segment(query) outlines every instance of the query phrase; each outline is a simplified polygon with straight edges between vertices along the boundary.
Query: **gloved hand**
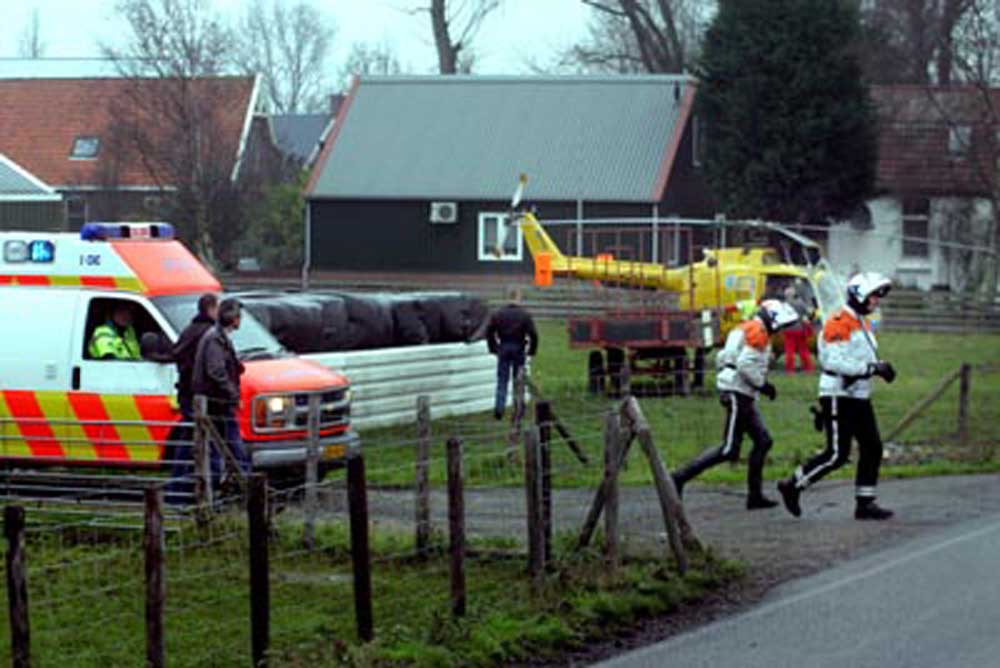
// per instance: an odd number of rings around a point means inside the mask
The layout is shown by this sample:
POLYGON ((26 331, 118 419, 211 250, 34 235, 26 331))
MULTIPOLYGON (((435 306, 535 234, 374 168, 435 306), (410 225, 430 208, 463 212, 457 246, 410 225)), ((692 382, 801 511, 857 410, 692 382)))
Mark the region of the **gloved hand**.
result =
POLYGON ((776 399, 777 393, 776 387, 772 383, 766 382, 760 389, 761 394, 767 397, 772 401, 776 399))
POLYGON ((884 361, 880 361, 869 366, 870 371, 873 375, 882 377, 886 382, 891 384, 894 380, 896 376, 896 372, 890 363, 884 361))

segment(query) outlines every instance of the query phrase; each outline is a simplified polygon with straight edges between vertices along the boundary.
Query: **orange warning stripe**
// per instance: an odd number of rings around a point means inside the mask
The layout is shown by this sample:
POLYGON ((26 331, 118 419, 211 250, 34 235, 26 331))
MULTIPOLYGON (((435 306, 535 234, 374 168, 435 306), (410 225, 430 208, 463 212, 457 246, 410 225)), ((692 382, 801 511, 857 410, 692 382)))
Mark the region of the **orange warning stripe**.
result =
MULTIPOLYGON (((83 430, 92 443, 98 459, 129 460, 129 454, 127 449, 123 444, 113 424, 81 424, 83 430)), ((101 421, 106 422, 110 420, 100 395, 89 393, 78 392, 68 394, 69 402, 77 419, 84 421, 101 421)))
POLYGON ((19 419, 16 424, 18 430, 30 449, 32 455, 40 457, 57 457, 61 458, 65 456, 61 445, 56 438, 51 426, 45 420, 46 416, 41 409, 33 391, 3 390, 3 396, 10 416, 19 419))
POLYGON ((113 463, 162 461, 164 454, 164 446, 172 427, 168 424, 143 424, 147 422, 170 423, 178 421, 179 416, 167 395, 104 395, 80 392, 41 392, 6 390, 0 393, 0 417, 8 418, 0 427, 4 437, 0 442, 0 456, 15 457, 36 457, 95 460, 113 463))
POLYGON ((47 275, 33 274, 25 275, 5 274, 0 276, 0 285, 18 285, 38 287, 52 286, 75 287, 88 287, 109 289, 144 293, 146 288, 138 278, 130 276, 103 276, 47 275))

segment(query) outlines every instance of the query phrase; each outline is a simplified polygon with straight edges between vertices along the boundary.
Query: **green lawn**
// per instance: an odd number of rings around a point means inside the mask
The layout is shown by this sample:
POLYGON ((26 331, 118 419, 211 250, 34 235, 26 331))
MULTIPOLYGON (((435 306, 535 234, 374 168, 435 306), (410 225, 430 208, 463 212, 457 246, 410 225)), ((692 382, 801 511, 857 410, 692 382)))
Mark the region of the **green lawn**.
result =
MULTIPOLYGON (((614 578, 608 576, 598 552, 570 550, 571 537, 558 536, 556 564, 538 593, 532 593, 523 558, 481 557, 466 560, 467 616, 458 621, 450 615, 448 559, 440 542, 427 562, 413 560, 411 537, 376 527, 372 533, 375 642, 364 647, 357 642, 346 525, 337 521, 319 527, 315 552, 301 549, 301 524, 279 520, 271 553, 271 666, 349 665, 354 666, 494 666, 510 660, 549 655, 612 633, 640 617, 669 612, 680 603, 696 601, 715 589, 743 575, 739 565, 714 559, 710 552, 692 555, 691 570, 682 579, 657 556, 632 555, 614 578)), ((142 665, 144 652, 142 539, 135 532, 67 525, 58 521, 36 526, 27 543, 33 665, 84 668, 142 665)), ((249 666, 250 659, 247 537, 236 517, 218 519, 210 536, 200 535, 190 526, 168 535, 166 653, 169 666, 249 666)), ((0 606, 0 663, 10 664, 7 606, 0 606)), ((479 553, 502 545, 475 539, 470 546, 479 553)))
MULTIPOLYGON (((885 475, 915 475, 997 470, 1000 466, 991 453, 999 440, 996 429, 1000 391, 1000 366, 991 372, 973 371, 969 409, 970 444, 963 448, 956 444, 958 397, 957 382, 896 440, 903 446, 885 461, 885 475)), ((604 414, 617 402, 585 393, 587 350, 571 350, 562 322, 540 322, 540 349, 533 363, 532 378, 590 457, 590 466, 581 465, 559 441, 553 445, 554 482, 558 486, 593 485, 601 476, 604 414)), ((880 335, 880 355, 893 363, 899 375, 892 386, 877 381, 874 402, 882 433, 887 435, 904 414, 937 386, 942 378, 965 362, 975 365, 1000 362, 1000 336, 892 333, 880 335)), ((714 371, 706 380, 710 390, 696 397, 646 397, 639 400, 668 466, 675 466, 721 440, 723 411, 714 392, 714 371)), ((809 408, 816 400, 816 375, 785 376, 781 367, 769 376, 778 389, 777 401, 761 401, 761 411, 775 441, 766 474, 769 481, 787 474, 791 468, 823 446, 823 435, 813 430, 809 408)), ((508 422, 496 423, 491 414, 483 414, 435 421, 433 480, 444 482, 443 443, 448 436, 462 437, 468 459, 466 474, 469 484, 519 484, 519 468, 504 456, 508 422)), ((410 426, 363 433, 369 473, 376 482, 406 486, 412 484, 415 428, 410 426)), ((703 481, 735 481, 743 479, 743 466, 723 466, 705 473, 703 481)), ((636 465, 624 471, 624 484, 646 484, 649 480, 645 466, 636 465)), ((709 358, 707 366, 714 370, 714 357, 709 358)), ((853 475, 843 469, 835 475, 853 475)))

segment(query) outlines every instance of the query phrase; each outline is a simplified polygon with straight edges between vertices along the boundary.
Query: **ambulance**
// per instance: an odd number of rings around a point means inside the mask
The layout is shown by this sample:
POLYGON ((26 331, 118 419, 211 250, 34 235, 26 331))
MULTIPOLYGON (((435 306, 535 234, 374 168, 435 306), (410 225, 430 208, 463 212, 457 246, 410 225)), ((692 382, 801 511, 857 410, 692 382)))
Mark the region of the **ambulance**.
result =
MULTIPOLYGON (((0 465, 72 465, 155 469, 168 465, 172 453, 167 443, 181 418, 175 396, 176 366, 171 362, 154 361, 151 351, 167 349, 197 312, 197 299, 204 293, 221 293, 221 283, 174 237, 172 225, 164 223, 89 223, 78 233, 0 232, 0 465), (143 354, 151 358, 134 361, 94 359, 87 353, 91 334, 122 304, 132 311, 137 337, 144 339, 143 354)), ((350 424, 350 387, 347 378, 323 366, 288 353, 251 314, 243 310, 241 324, 231 338, 244 367, 238 416, 241 434, 256 469, 299 476, 305 459, 310 398, 319 394, 321 470, 328 469, 361 443, 350 424)))

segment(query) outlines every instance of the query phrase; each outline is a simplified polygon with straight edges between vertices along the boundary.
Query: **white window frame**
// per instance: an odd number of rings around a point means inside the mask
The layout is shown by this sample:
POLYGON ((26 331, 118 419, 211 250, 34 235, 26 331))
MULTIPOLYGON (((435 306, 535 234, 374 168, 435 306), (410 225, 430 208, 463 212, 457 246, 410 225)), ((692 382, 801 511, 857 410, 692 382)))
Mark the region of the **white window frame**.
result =
POLYGON ((902 239, 901 248, 901 258, 905 260, 914 260, 927 261, 930 257, 930 237, 931 233, 930 222, 930 201, 927 202, 927 213, 907 213, 907 208, 904 200, 903 205, 903 213, 901 217, 901 234, 909 239, 902 239), (924 250, 921 254, 907 253, 907 240, 911 243, 922 243, 915 240, 921 238, 906 234, 908 222, 913 223, 923 223, 926 228, 926 236, 922 241, 924 250))
POLYGON ((511 228, 516 235, 516 253, 498 257, 491 253, 484 253, 483 244, 487 224, 498 226, 497 236, 499 240, 500 227, 505 224, 509 217, 508 213, 490 212, 480 212, 478 216, 477 237, 477 256, 479 261, 492 262, 520 262, 523 258, 523 234, 519 225, 515 225, 511 228))
POLYGON ((100 154, 101 146, 101 141, 99 136, 91 135, 80 135, 75 137, 71 147, 70 160, 97 160, 100 154), (88 145, 89 142, 93 142, 94 152, 85 152, 76 150, 80 147, 88 145))

